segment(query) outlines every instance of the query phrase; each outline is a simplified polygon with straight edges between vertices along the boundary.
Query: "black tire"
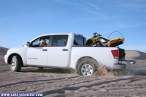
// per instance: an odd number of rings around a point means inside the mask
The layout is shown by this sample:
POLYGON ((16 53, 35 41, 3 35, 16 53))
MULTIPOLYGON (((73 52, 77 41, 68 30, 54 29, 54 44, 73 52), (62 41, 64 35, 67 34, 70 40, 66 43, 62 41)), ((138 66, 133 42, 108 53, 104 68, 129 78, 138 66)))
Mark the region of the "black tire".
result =
POLYGON ((20 72, 21 71, 21 67, 22 63, 21 65, 22 61, 21 58, 19 56, 15 55, 14 56, 13 55, 11 59, 11 63, 10 67, 11 71, 16 72, 20 72))
POLYGON ((95 71, 97 70, 97 62, 94 59, 90 58, 87 57, 87 58, 83 58, 79 60, 77 65, 77 73, 82 76, 92 76, 95 75, 95 71), (85 73, 83 72, 85 67, 86 68, 86 64, 87 64, 87 69, 85 70, 85 73), (88 69, 92 68, 91 71, 89 70, 89 72, 88 72, 88 69), (93 72, 92 72, 92 69, 93 69, 93 72), (89 68, 88 68, 89 67, 89 68), (86 73, 87 72, 87 73, 86 73), (91 73, 91 74, 90 74, 91 73))

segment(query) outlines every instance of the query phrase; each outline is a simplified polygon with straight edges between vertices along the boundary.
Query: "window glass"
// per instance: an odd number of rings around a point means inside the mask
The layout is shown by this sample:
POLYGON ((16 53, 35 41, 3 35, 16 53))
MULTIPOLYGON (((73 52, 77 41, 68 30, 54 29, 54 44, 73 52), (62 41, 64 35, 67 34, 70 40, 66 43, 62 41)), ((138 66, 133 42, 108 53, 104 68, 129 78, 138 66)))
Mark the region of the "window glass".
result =
POLYGON ((68 35, 53 35, 52 38, 52 45, 50 46, 66 46, 68 38, 68 35))
POLYGON ((33 47, 45 47, 49 46, 50 42, 50 37, 48 36, 44 36, 42 37, 35 39, 37 40, 32 41, 30 46, 33 47))
POLYGON ((39 47, 40 43, 39 42, 39 38, 37 39, 33 41, 32 41, 30 46, 33 47, 39 47))
POLYGON ((74 42, 74 46, 84 46, 85 42, 85 38, 83 36, 79 35, 75 35, 74 42))

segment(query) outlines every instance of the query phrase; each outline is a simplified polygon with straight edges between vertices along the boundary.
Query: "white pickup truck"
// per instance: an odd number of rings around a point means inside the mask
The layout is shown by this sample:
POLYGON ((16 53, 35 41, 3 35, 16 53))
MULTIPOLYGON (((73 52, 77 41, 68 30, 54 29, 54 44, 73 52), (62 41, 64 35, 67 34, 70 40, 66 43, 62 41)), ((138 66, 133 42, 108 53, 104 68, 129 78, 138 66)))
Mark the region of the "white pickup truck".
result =
POLYGON ((17 71, 17 72, 21 70, 21 67, 29 66, 46 67, 68 68, 70 68, 76 70, 80 75, 85 76, 90 76, 94 74, 98 67, 99 66, 103 65, 107 67, 109 69, 122 69, 126 66, 119 60, 122 59, 122 61, 124 57, 120 57, 120 53, 119 48, 115 47, 90 47, 85 45, 86 41, 85 37, 79 34, 69 33, 54 33, 46 35, 45 35, 38 37, 27 43, 24 47, 20 48, 16 48, 10 49, 8 50, 6 55, 5 56, 5 61, 7 64, 11 64, 11 66, 10 66, 12 71, 17 71))

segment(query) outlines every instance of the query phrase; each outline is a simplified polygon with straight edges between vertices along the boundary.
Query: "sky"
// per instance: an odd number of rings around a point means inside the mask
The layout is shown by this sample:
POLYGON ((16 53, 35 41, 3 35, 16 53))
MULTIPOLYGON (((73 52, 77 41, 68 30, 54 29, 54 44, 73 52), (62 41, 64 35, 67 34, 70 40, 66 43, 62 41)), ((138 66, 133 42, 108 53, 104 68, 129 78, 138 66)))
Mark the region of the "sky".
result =
POLYGON ((146 52, 146 0, 0 0, 0 46, 6 47, 10 48, 23 46, 26 42, 42 34, 61 32, 67 32, 78 33, 82 34, 87 37, 91 37, 94 32, 98 32, 107 38, 117 37, 117 36, 126 38, 123 45, 120 46, 123 48, 133 50, 138 50, 146 52), (111 35, 110 37, 110 33, 114 33, 111 35))

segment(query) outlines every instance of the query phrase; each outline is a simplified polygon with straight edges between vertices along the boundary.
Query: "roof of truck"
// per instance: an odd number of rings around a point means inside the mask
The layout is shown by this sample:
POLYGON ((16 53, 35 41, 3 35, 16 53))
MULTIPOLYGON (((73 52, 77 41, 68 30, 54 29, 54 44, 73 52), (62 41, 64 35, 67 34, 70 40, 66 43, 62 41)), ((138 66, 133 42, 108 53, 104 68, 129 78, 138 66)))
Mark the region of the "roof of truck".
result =
POLYGON ((78 33, 66 32, 62 33, 53 33, 43 34, 39 35, 41 36, 54 35, 79 35, 84 36, 82 34, 78 33))
MULTIPOLYGON (((77 34, 78 36, 78 33, 66 32, 62 32, 64 33, 53 33, 43 34, 40 36, 49 35, 72 35, 77 34)), ((80 34, 79 33, 79 35, 80 35, 80 34)))

